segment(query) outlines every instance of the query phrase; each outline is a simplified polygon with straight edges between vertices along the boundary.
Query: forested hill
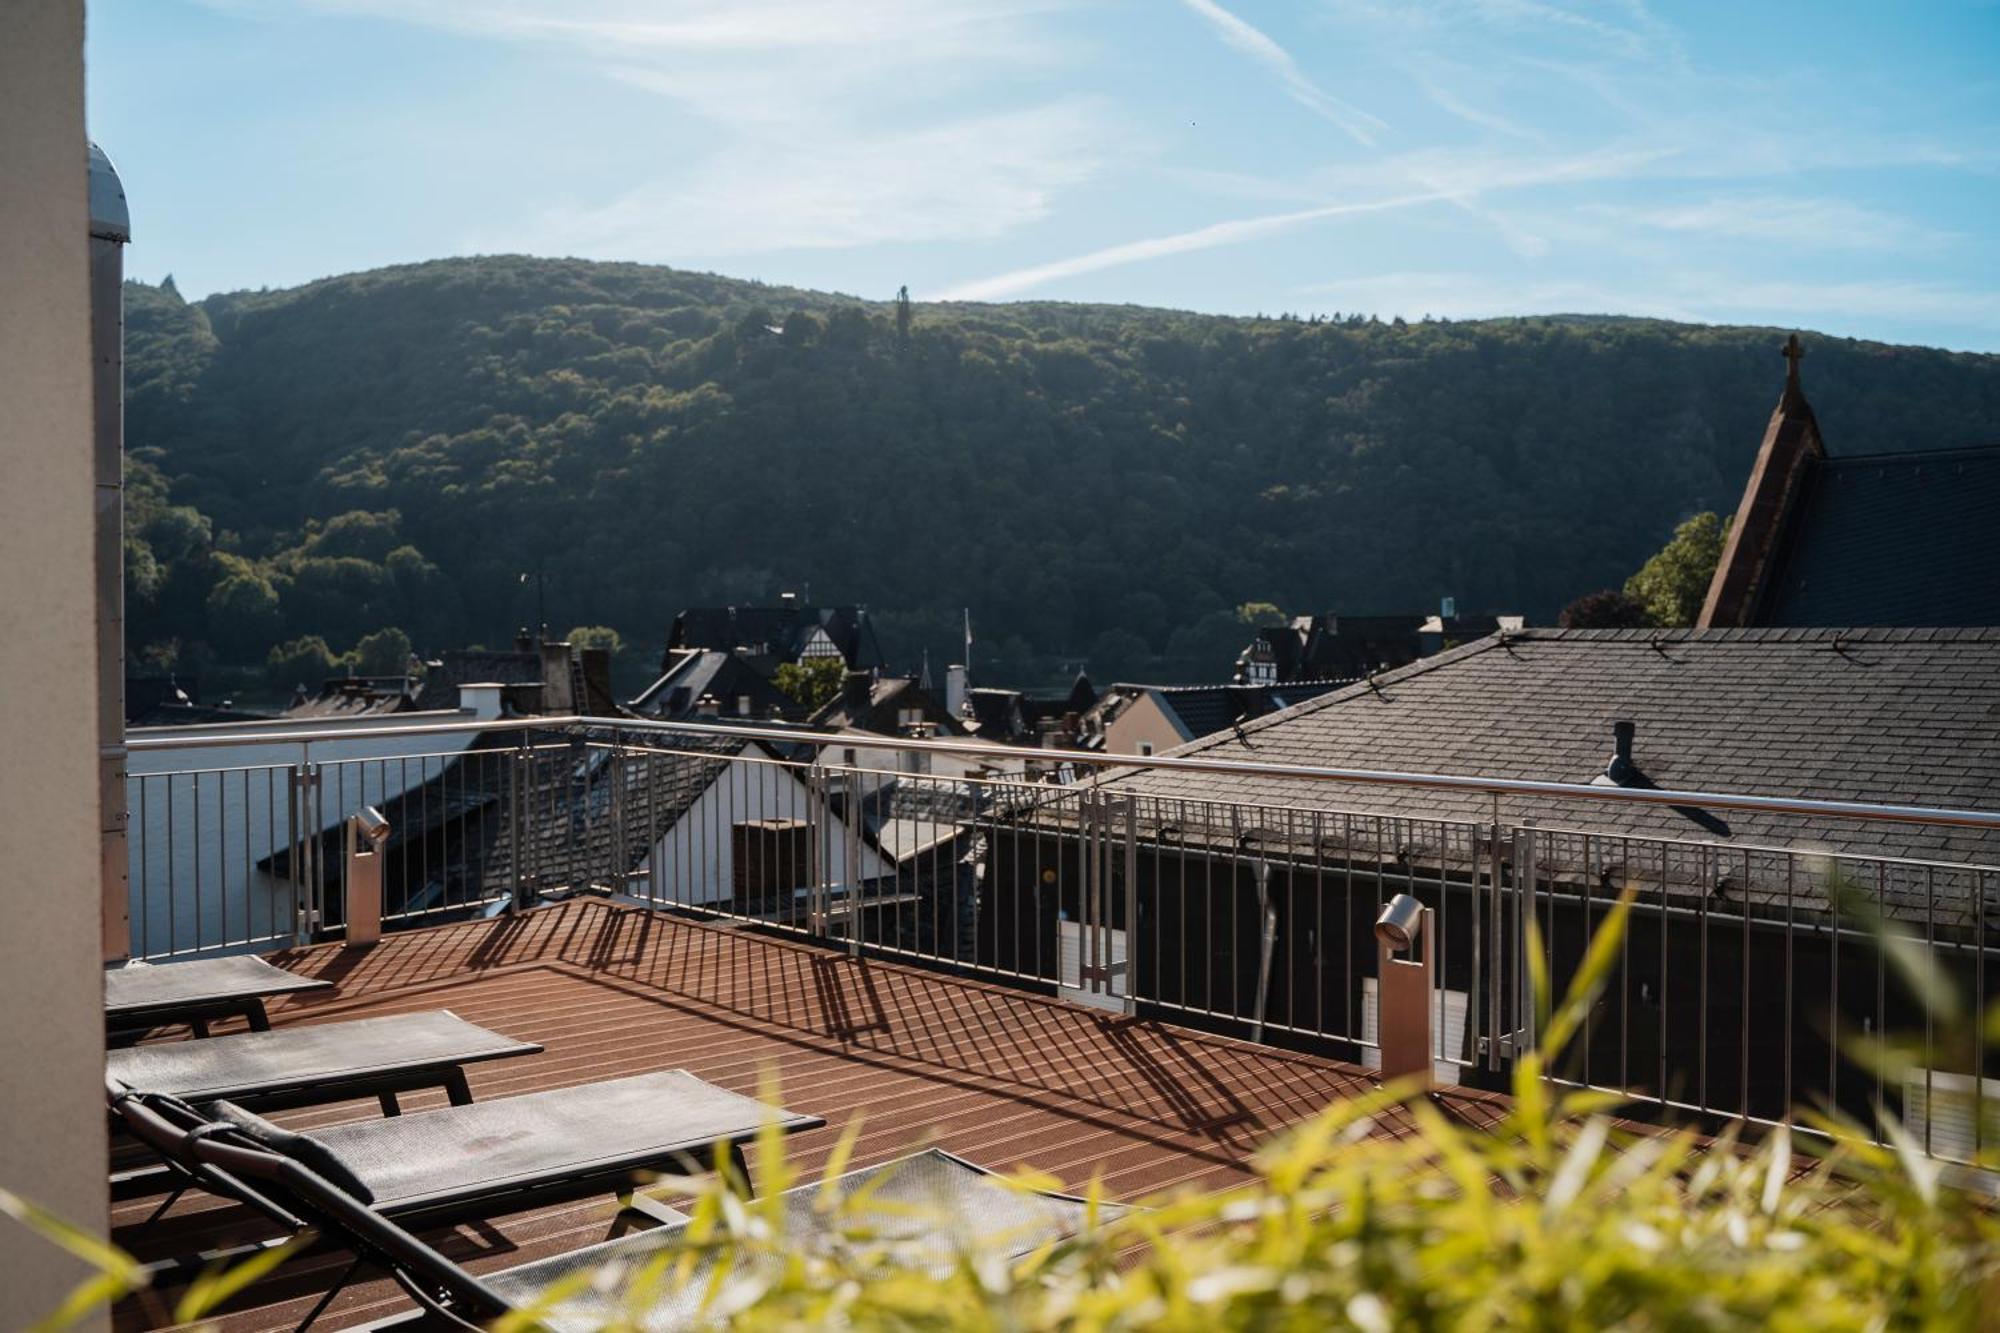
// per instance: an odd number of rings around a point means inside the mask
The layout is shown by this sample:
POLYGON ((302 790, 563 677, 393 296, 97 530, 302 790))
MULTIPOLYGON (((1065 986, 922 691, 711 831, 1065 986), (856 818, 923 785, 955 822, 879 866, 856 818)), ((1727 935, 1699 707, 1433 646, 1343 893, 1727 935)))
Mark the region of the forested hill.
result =
MULTIPOLYGON (((622 632, 634 660, 654 657, 672 613, 684 604, 765 602, 785 588, 870 607, 897 664, 956 656, 960 607, 972 608, 982 675, 1024 683, 1080 658, 1103 677, 1215 678, 1246 637, 1231 609, 1249 600, 1350 613, 1429 610, 1447 593, 1465 610, 1520 611, 1546 623, 1572 595, 1619 582, 1693 510, 1732 507, 1782 380, 1778 331, 1595 317, 1423 323, 1224 318, 1122 306, 881 304, 647 266, 503 257, 441 261, 187 303, 168 284, 127 287, 132 647, 142 663, 213 673, 219 665, 262 666, 274 644, 317 634, 337 653, 388 626, 405 631, 419 651, 505 639, 534 616, 536 588, 520 575, 542 570, 553 628, 602 623, 622 632)), ((2000 359, 1807 336, 1806 386, 1834 450, 1949 448, 1993 439, 2000 419, 2000 359)))

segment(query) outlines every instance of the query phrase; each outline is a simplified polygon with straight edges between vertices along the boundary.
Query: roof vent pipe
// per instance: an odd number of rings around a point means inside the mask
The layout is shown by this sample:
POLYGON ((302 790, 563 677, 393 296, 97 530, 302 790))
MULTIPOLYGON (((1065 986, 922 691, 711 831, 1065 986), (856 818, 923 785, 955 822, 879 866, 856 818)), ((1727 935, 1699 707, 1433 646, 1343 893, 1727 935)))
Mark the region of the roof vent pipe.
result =
POLYGON ((123 246, 130 241, 129 213, 121 181, 108 156, 93 143, 88 149, 88 213, 92 376, 94 407, 93 456, 95 516, 100 847, 100 888, 102 904, 102 953, 106 962, 123 961, 130 953, 124 694, 125 674, 123 564, 123 246))
POLYGON ((1635 721, 1622 719, 1613 722, 1614 751, 1607 763, 1603 775, 1611 783, 1622 787, 1632 785, 1640 773, 1632 755, 1636 729, 1635 721))

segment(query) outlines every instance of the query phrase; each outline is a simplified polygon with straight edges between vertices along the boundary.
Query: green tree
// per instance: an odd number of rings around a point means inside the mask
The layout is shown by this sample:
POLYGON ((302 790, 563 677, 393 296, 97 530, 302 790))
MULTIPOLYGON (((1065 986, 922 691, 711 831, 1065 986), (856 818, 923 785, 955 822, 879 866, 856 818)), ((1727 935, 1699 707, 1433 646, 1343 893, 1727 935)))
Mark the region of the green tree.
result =
POLYGON ((1655 624, 1644 604, 1624 591, 1605 589, 1575 599, 1563 608, 1557 624, 1562 628, 1645 628, 1655 624))
POLYGON ((266 661, 266 675, 273 688, 288 691, 300 685, 311 691, 325 680, 346 674, 347 660, 332 653, 326 641, 318 635, 307 635, 272 647, 266 661))
POLYGON ((267 650, 280 627, 280 599, 277 591, 268 578, 249 568, 223 578, 212 587, 206 598, 207 619, 211 641, 219 651, 232 660, 254 660, 257 654, 267 650))
POLYGON ((568 631, 567 640, 575 649, 603 649, 612 657, 619 655, 625 647, 622 637, 616 629, 606 626, 576 626, 568 631))
POLYGON ((907 285, 901 285, 897 291, 895 303, 895 321, 898 340, 905 341, 909 338, 912 321, 912 306, 907 285))
POLYGON ((1671 540, 1626 581, 1624 592, 1643 607, 1652 624, 1668 627, 1691 626, 1696 622, 1719 560, 1728 526, 1714 512, 1702 512, 1678 525, 1671 540))
POLYGON ((408 635, 401 628, 385 627, 362 637, 348 656, 354 674, 366 676, 395 676, 408 674, 413 645, 408 635))
POLYGON ((814 712, 839 695, 846 667, 843 659, 837 657, 807 658, 799 663, 785 663, 778 666, 773 674, 773 685, 796 701, 809 712, 814 712))

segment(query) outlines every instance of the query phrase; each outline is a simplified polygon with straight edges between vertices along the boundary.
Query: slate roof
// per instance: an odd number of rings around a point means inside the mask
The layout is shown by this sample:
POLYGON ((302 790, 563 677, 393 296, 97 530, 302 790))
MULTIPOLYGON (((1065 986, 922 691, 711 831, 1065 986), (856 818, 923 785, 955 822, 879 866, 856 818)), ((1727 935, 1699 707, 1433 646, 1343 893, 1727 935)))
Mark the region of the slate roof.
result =
POLYGON ((667 650, 695 648, 729 651, 741 650, 786 661, 797 661, 813 629, 823 629, 852 669, 869 670, 884 666, 883 655, 865 608, 858 606, 818 607, 714 607, 685 609, 677 615, 669 632, 667 650))
POLYGON ((1296 681, 1272 686, 1234 685, 1114 685, 1109 693, 1141 693, 1151 696, 1191 741, 1230 728, 1239 722, 1252 720, 1343 687, 1348 681, 1296 681))
POLYGON ((946 712, 936 694, 923 688, 918 680, 907 677, 882 677, 870 682, 868 703, 859 707, 843 693, 836 695, 809 718, 809 725, 822 730, 854 729, 885 735, 897 734, 899 727, 898 713, 906 709, 920 709, 925 721, 936 726, 941 736, 963 736, 967 731, 961 720, 946 712))
POLYGON ((281 715, 291 719, 374 716, 410 711, 415 707, 407 677, 390 678, 335 678, 323 682, 317 694, 291 703, 281 715))
POLYGON ((704 694, 714 695, 722 713, 735 714, 740 696, 750 696, 752 716, 777 715, 790 718, 802 711, 796 701, 775 686, 763 673, 739 654, 716 650, 669 650, 667 671, 630 703, 633 710, 651 716, 681 719, 693 715, 704 694))
POLYGON ((1779 626, 1850 625, 2000 626, 2000 446, 1959 451, 1824 458, 1810 468, 1782 557, 1764 593, 1763 623, 1779 626))
MULTIPOLYGON (((1531 630, 1489 638, 1374 678, 1171 752, 1276 763, 1587 783, 1604 772, 1616 719, 1636 722, 1635 760, 1646 781, 1659 788, 2000 810, 2000 629, 1748 630, 1531 630)), ((2000 833, 1646 806, 1507 799, 1502 816, 1597 834, 1647 836, 2000 866, 2000 833)), ((1413 821, 1486 819, 1491 801, 1477 794, 1328 784, 1301 779, 1154 771, 1114 779, 1118 788, 1188 802, 1247 802, 1317 811, 1349 811, 1413 821)), ((1391 842, 1440 838, 1440 828, 1370 822, 1391 842)), ((1942 891, 1969 912, 1972 875, 1953 871, 1942 891)), ((2000 927, 2000 873, 1983 882, 2000 927)))
POLYGON ((484 650, 454 650, 443 653, 439 660, 429 665, 415 701, 417 711, 454 709, 459 706, 459 687, 468 684, 537 684, 543 682, 543 667, 540 655, 534 651, 484 650))

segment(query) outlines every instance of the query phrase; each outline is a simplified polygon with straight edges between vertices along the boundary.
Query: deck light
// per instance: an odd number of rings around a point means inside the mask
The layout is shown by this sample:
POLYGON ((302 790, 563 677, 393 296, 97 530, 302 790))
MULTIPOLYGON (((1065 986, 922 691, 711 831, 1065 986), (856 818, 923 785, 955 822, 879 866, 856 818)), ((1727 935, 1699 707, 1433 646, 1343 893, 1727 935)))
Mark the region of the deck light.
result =
POLYGON ((391 825, 378 809, 372 806, 364 806, 353 818, 357 834, 371 844, 382 844, 391 834, 391 825))
POLYGON ((1420 936, 1422 930, 1423 904, 1413 896, 1399 893, 1383 906, 1378 915, 1374 931, 1378 940, 1391 948, 1401 951, 1410 949, 1420 936))

